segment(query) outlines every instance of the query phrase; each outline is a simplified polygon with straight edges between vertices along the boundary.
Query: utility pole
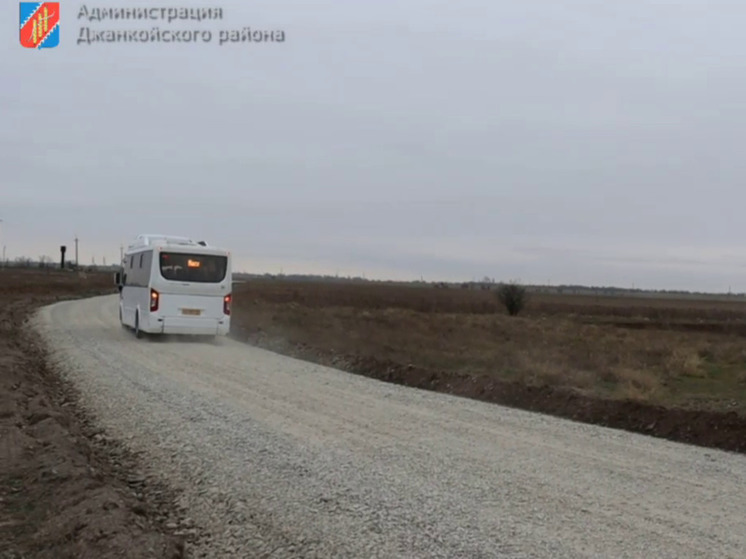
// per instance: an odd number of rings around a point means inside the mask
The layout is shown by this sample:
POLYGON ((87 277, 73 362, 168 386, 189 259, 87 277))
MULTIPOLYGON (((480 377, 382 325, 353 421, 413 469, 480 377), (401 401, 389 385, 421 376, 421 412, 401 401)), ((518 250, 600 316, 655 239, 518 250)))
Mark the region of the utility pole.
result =
POLYGON ((123 260, 123 246, 124 245, 120 244, 120 264, 123 260))
POLYGON ((76 268, 77 268, 79 263, 78 256, 78 238, 76 233, 75 240, 75 258, 76 268))

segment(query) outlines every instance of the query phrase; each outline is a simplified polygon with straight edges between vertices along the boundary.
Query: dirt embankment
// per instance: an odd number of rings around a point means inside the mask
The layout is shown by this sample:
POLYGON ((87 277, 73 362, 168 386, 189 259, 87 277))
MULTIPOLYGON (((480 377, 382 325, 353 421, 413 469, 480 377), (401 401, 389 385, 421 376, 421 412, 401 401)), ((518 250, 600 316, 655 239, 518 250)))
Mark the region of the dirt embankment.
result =
POLYGON ((165 488, 151 485, 138 475, 138 460, 95 429, 77 405, 75 391, 49 368, 42 345, 23 324, 35 308, 58 300, 113 292, 110 274, 80 274, 68 272, 0 269, 0 542, 0 558, 77 558, 104 559, 118 557, 171 559, 185 556, 186 536, 179 534, 179 518, 173 496, 165 488))
POLYGON ((746 353, 736 325, 746 319, 746 305, 741 302, 605 298, 564 296, 536 296, 520 318, 504 316, 491 293, 396 286, 266 281, 252 281, 236 289, 232 327, 234 338, 271 350, 389 382, 467 397, 682 442, 746 453, 746 353), (645 331, 630 331, 619 317, 646 323, 645 331), (690 325, 686 333, 680 323, 690 325))

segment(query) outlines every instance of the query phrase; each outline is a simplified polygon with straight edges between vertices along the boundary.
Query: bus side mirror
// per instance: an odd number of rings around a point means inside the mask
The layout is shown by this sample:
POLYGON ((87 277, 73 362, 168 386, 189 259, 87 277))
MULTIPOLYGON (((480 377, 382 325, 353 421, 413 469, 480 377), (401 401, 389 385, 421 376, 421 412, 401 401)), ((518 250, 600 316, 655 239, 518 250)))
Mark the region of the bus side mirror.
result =
POLYGON ((116 273, 115 274, 115 285, 120 286, 121 286, 121 274, 122 273, 118 272, 116 273))

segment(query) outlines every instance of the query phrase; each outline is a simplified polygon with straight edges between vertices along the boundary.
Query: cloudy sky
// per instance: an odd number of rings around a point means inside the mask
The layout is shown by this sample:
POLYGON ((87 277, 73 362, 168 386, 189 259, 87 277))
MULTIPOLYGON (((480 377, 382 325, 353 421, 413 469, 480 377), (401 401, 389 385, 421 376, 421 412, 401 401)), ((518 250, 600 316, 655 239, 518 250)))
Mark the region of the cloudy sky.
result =
POLYGON ((232 248, 240 270, 352 274, 375 278, 459 280, 491 276, 499 280, 715 290, 746 291, 746 42, 743 38, 746 10, 742 2, 709 0, 599 2, 595 0, 419 0, 366 2, 347 0, 234 0, 204 4, 182 0, 167 7, 223 7, 223 20, 195 22, 134 21, 118 22, 77 19, 81 8, 162 6, 154 2, 62 3, 60 47, 30 50, 19 44, 18 4, 4 1, 0 53, 0 234, 9 258, 58 254, 58 247, 80 236, 80 263, 116 261, 120 245, 141 232, 184 234, 232 248), (103 30, 196 29, 214 32, 210 44, 77 43, 81 27, 103 30), (285 31, 285 43, 219 43, 219 32, 246 28, 285 31))

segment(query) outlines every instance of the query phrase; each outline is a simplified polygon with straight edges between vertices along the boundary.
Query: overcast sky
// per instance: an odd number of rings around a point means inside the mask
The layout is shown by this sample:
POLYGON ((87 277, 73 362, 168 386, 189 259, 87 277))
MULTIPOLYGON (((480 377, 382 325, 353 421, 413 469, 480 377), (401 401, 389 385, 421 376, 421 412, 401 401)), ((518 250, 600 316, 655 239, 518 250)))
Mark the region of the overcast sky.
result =
POLYGON ((118 260, 120 245, 143 232, 185 234, 233 249, 237 268, 244 271, 335 273, 399 279, 464 280, 489 276, 498 280, 689 289, 746 291, 746 7, 743 2, 707 0, 599 2, 595 0, 471 0, 451 1, 235 0, 203 4, 181 0, 174 4, 129 1, 103 3, 62 2, 60 47, 28 50, 19 44, 18 3, 4 2, 0 56, 0 236, 8 257, 58 255, 59 246, 80 238, 80 263, 118 260), (222 6, 223 20, 194 22, 132 21, 126 23, 77 19, 82 5, 90 9, 105 6, 222 6), (81 26, 97 30, 178 28, 214 31, 211 44, 77 44, 81 26), (285 31, 286 42, 218 44, 219 31, 246 28, 285 31))

